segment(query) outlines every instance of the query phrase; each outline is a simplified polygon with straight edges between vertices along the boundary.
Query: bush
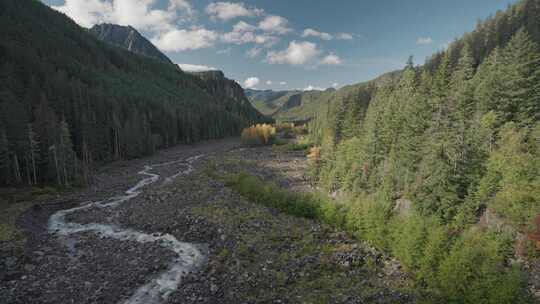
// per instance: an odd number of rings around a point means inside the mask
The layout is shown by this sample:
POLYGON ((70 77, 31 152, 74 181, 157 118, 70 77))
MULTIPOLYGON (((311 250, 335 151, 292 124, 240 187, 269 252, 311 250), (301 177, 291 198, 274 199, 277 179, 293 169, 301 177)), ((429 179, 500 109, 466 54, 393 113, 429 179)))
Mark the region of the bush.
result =
POLYGON ((305 218, 318 219, 330 225, 338 227, 343 226, 344 220, 344 213, 339 206, 323 194, 301 193, 294 193, 270 183, 266 183, 257 177, 244 173, 227 177, 227 186, 231 187, 243 196, 255 203, 275 208, 292 215, 305 218))
POLYGON ((241 136, 241 140, 244 145, 252 146, 271 145, 275 141, 276 137, 276 129, 270 125, 266 124, 259 124, 243 129, 241 136))
POLYGON ((294 124, 292 123, 280 123, 275 125, 276 131, 276 132, 280 133, 285 132, 292 132, 292 131, 294 128, 294 124))
POLYGON ((437 303, 527 303, 527 297, 524 293, 524 281, 519 267, 507 267, 507 262, 512 253, 512 238, 473 228, 467 230, 461 234, 452 233, 450 228, 435 217, 425 217, 415 213, 407 217, 392 217, 393 205, 375 194, 363 194, 346 204, 338 204, 323 194, 293 193, 245 173, 241 173, 227 178, 227 184, 252 202, 275 208, 291 215, 319 220, 336 228, 346 230, 357 238, 366 240, 380 249, 389 251, 400 260, 403 266, 414 275, 421 286, 426 287, 431 296, 437 296, 437 303))
POLYGON ((523 293, 523 278, 518 267, 507 267, 505 263, 511 244, 510 240, 492 233, 475 230, 470 230, 462 235, 452 247, 447 257, 442 263, 437 277, 439 289, 447 300, 453 303, 527 303, 526 297, 523 293))

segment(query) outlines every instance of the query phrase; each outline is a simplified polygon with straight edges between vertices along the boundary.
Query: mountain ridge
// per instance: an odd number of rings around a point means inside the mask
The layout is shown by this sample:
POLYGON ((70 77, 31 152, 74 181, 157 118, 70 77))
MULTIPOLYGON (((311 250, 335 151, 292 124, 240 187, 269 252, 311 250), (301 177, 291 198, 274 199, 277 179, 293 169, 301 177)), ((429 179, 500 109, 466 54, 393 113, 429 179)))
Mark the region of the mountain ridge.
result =
POLYGON ((146 38, 131 26, 125 26, 108 23, 101 24, 97 24, 88 30, 100 40, 125 49, 137 54, 156 59, 165 63, 173 64, 172 60, 165 55, 146 38))

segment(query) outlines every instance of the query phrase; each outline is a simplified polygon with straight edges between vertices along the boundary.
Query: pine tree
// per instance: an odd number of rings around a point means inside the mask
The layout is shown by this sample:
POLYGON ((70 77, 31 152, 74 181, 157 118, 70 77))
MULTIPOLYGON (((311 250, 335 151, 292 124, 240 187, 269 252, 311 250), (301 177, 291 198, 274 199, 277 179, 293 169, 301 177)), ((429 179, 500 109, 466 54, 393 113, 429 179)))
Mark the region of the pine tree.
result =
POLYGON ((68 123, 63 119, 59 125, 59 132, 56 144, 56 155, 58 162, 58 166, 57 168, 61 183, 62 186, 67 187, 71 186, 76 174, 76 156, 73 150, 73 146, 69 127, 68 123))
POLYGON ((0 182, 5 185, 10 183, 13 179, 11 167, 10 157, 9 144, 6 133, 3 129, 0 129, 0 182))
POLYGON ((30 184, 37 184, 38 177, 37 166, 39 159, 39 142, 37 138, 37 134, 34 132, 32 124, 27 125, 28 146, 27 157, 26 155, 27 163, 27 167, 31 173, 31 177, 29 174, 29 180, 31 180, 30 184))
POLYGON ((527 32, 523 28, 512 37, 503 53, 505 80, 508 80, 509 91, 500 93, 505 98, 503 108, 505 112, 509 112, 516 115, 513 119, 529 124, 540 119, 540 50, 537 44, 531 40, 527 32))

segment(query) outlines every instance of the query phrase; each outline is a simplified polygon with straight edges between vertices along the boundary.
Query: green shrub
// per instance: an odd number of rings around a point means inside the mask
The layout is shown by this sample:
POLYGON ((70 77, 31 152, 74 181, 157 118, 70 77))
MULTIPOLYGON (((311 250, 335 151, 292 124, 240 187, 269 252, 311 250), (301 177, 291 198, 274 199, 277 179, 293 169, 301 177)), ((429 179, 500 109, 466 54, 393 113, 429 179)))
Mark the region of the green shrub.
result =
POLYGON ((466 230, 463 234, 451 233, 451 226, 444 224, 436 217, 424 217, 414 213, 408 217, 392 217, 392 204, 375 194, 362 194, 344 204, 338 204, 323 194, 293 193, 245 173, 241 173, 228 177, 227 184, 252 202, 276 208, 291 215, 319 220, 334 227, 346 230, 358 238, 366 240, 380 249, 389 251, 400 260, 405 269, 414 274, 418 282, 432 296, 436 296, 439 303, 527 303, 527 296, 523 293, 524 282, 520 269, 516 266, 508 267, 506 263, 512 254, 512 245, 511 238, 473 228, 466 230))
POLYGON ((339 206, 322 194, 300 193, 294 193, 270 183, 266 183, 257 177, 244 173, 240 173, 227 178, 227 186, 231 187, 243 196, 255 203, 275 208, 287 213, 295 216, 314 219, 316 218, 328 224, 338 227, 342 226, 344 222, 344 212, 341 211, 339 206))
POLYGON ((437 276, 438 280, 438 286, 444 297, 453 303, 527 303, 527 299, 523 293, 523 278, 518 266, 507 267, 505 263, 509 249, 511 245, 508 239, 492 233, 475 230, 470 230, 462 235, 452 247, 447 258, 442 263, 437 276))

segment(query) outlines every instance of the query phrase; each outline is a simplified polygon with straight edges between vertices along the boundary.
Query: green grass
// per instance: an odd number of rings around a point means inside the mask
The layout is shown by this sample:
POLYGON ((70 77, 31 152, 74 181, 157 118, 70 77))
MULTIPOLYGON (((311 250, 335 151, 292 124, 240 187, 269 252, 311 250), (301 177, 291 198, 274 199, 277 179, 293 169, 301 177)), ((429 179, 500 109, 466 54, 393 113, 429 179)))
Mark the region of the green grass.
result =
POLYGON ((26 211, 27 209, 36 204, 37 201, 45 201, 57 194, 57 190, 49 187, 40 188, 25 189, 2 189, 2 198, 0 198, 0 242, 13 242, 18 243, 23 241, 23 236, 20 230, 16 226, 16 222, 20 215, 26 211))
POLYGON ((226 185, 232 188, 252 202, 278 209, 283 212, 296 216, 312 219, 317 219, 332 226, 340 228, 344 227, 345 213, 341 210, 341 206, 332 201, 326 195, 317 193, 294 193, 270 183, 266 183, 259 178, 245 173, 240 173, 226 177, 226 185))

